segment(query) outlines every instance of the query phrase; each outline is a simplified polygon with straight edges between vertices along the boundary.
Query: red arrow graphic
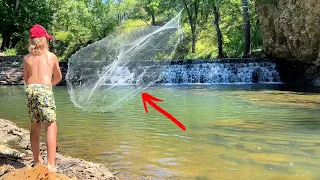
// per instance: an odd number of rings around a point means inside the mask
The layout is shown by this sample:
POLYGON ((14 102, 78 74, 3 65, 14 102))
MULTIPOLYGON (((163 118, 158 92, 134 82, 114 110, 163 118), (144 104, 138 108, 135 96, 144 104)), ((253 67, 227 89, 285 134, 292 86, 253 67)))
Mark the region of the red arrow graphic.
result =
POLYGON ((144 106, 144 108, 147 114, 148 114, 148 110, 146 102, 148 102, 151 106, 164 115, 172 121, 183 130, 186 131, 186 127, 173 116, 160 107, 155 103, 152 101, 161 102, 164 100, 159 99, 144 92, 143 94, 142 92, 142 99, 144 106))

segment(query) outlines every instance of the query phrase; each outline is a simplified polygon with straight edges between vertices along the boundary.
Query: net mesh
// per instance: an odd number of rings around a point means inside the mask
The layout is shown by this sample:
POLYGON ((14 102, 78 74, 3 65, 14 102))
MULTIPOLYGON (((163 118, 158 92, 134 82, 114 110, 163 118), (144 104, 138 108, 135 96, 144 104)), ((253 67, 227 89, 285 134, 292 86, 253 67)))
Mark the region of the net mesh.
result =
POLYGON ((68 63, 68 71, 66 77, 67 87, 72 101, 75 106, 86 111, 107 112, 111 112, 120 108, 122 104, 131 99, 136 95, 162 78, 164 70, 164 66, 160 62, 171 58, 176 47, 180 40, 182 34, 180 24, 181 11, 177 16, 161 27, 153 26, 149 26, 125 33, 114 33, 99 41, 89 45, 83 48, 70 57, 68 63))

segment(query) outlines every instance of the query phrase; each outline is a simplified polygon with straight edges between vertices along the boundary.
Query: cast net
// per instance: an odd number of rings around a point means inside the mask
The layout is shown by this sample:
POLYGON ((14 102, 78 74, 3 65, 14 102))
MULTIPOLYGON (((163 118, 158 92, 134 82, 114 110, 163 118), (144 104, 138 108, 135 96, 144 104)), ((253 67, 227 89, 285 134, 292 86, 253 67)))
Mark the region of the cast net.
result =
POLYGON ((145 89, 161 79, 164 71, 163 60, 170 60, 181 37, 182 33, 180 23, 181 12, 162 27, 153 26, 149 26, 125 33, 114 33, 101 40, 81 49, 71 56, 68 62, 68 71, 66 77, 67 87, 72 101, 75 106, 86 111, 107 112, 114 111, 121 107, 126 102, 145 89))

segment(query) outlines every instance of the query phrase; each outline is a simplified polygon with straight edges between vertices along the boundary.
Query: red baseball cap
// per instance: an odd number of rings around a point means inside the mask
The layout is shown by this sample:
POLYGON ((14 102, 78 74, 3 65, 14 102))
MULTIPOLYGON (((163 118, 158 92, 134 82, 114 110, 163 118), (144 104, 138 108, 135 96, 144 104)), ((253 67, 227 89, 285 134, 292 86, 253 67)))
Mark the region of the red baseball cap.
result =
POLYGON ((47 32, 44 27, 40 26, 42 25, 35 24, 30 30, 30 38, 36 38, 45 37, 49 39, 53 39, 55 37, 51 35, 47 33, 47 32))

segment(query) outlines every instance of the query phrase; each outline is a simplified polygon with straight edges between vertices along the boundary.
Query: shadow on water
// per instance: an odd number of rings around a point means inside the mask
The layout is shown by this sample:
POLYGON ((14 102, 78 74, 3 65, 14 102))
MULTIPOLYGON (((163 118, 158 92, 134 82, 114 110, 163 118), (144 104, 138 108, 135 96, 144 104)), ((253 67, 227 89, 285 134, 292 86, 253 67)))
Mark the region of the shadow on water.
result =
POLYGON ((281 91, 290 91, 300 93, 320 93, 320 87, 314 86, 306 86, 294 84, 284 84, 280 86, 278 86, 278 90, 281 91))

